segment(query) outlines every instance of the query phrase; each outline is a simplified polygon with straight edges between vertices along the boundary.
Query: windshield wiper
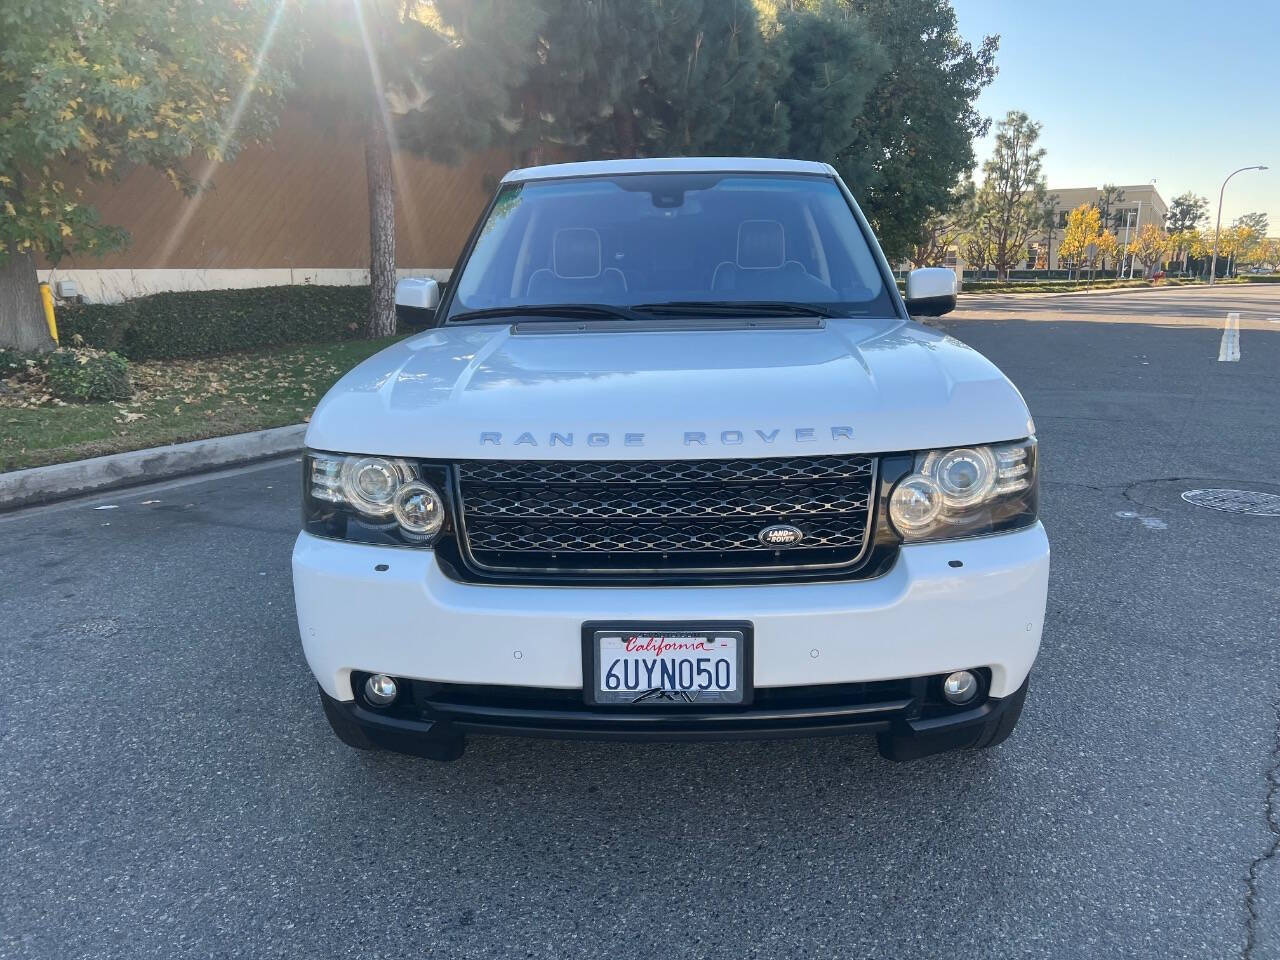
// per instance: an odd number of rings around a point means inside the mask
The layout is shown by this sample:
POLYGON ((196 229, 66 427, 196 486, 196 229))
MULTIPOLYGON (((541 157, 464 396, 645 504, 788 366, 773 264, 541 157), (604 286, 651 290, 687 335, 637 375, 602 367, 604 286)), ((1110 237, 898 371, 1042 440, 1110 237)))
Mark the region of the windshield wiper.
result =
POLYGON ((780 301, 709 301, 683 300, 634 305, 631 309, 638 312, 679 316, 712 316, 719 317, 742 316, 772 316, 776 317, 801 316, 830 318, 835 315, 828 309, 815 304, 780 301))
POLYGON ((637 313, 626 307, 595 303, 546 304, 500 307, 467 311, 452 315, 446 322, 450 324, 461 323, 481 322, 493 319, 516 318, 560 320, 587 319, 621 319, 635 321, 649 320, 648 316, 637 313))

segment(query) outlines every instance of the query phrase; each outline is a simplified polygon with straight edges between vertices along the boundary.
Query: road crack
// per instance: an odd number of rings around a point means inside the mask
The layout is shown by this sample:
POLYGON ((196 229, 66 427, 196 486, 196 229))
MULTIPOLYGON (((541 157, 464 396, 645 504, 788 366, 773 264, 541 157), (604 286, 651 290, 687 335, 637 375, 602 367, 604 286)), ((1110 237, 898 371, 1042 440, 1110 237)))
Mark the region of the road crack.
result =
POLYGON ((1276 716, 1276 725, 1273 731, 1271 761, 1266 774, 1266 790, 1264 800, 1264 813, 1267 827, 1271 836, 1270 841, 1263 853, 1251 862, 1247 877, 1246 904, 1246 940, 1243 956, 1246 960, 1251 960, 1257 945, 1258 908, 1257 899, 1259 880, 1264 866, 1273 861, 1280 850, 1280 700, 1272 700, 1272 709, 1276 716))

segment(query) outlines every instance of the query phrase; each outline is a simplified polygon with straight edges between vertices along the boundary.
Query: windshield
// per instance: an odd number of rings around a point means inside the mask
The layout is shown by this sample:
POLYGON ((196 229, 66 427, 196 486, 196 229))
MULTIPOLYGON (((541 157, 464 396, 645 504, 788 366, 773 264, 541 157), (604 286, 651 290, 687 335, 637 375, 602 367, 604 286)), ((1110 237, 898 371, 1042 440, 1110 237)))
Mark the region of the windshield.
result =
MULTIPOLYGON (((833 315, 896 315, 868 241, 838 185, 830 177, 675 173, 525 182, 503 185, 458 279, 447 319, 462 318, 469 313, 551 305, 592 304, 662 313, 662 304, 678 304, 684 312, 735 304, 802 304, 833 315)), ((625 318, 621 309, 610 315, 625 318)))

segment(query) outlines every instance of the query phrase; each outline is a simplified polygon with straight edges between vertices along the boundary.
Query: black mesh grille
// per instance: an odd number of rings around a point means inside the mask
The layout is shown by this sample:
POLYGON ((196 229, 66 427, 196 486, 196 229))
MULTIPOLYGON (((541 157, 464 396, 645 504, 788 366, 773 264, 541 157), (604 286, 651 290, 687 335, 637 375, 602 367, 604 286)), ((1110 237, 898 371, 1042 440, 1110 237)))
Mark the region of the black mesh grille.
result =
POLYGON ((850 564, 862 555, 866 542, 876 462, 872 457, 827 457, 750 460, 638 462, 465 462, 458 464, 463 533, 475 563, 493 570, 540 571, 583 569, 615 571, 700 569, 771 569, 850 564), (760 540, 762 530, 777 523, 796 527, 804 534, 799 544, 783 549, 760 540))

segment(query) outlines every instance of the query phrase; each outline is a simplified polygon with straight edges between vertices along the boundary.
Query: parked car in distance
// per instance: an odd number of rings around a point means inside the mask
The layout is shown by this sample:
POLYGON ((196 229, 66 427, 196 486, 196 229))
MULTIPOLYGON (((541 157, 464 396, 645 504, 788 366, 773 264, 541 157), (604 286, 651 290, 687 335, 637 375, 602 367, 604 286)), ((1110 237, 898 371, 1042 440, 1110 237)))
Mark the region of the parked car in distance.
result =
POLYGON ((354 368, 323 397, 306 432, 303 525, 292 557, 299 630, 327 720, 344 743, 450 760, 462 754, 467 735, 490 734, 632 741, 873 734, 884 757, 903 760, 951 749, 991 747, 1009 736, 1022 710, 1044 620, 1050 549, 1039 516, 1036 430, 1020 393, 992 363, 959 341, 910 319, 955 308, 955 274, 942 268, 911 271, 904 299, 853 195, 829 165, 789 160, 700 158, 572 163, 512 171, 503 179, 444 289, 432 279, 402 280, 396 299, 405 317, 425 327, 354 368))

